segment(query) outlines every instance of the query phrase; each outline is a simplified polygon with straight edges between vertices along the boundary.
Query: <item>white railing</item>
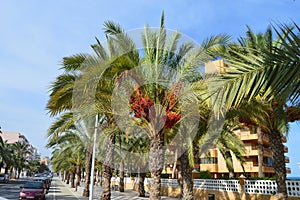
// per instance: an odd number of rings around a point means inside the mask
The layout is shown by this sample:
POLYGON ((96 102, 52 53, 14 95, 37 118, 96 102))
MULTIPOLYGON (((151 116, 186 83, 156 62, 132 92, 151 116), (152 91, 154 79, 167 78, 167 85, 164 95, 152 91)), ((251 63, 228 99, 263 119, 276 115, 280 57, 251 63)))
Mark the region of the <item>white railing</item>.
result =
MULTIPOLYGON (((240 185, 238 180, 231 180, 211 179, 194 179, 194 188, 196 189, 211 190, 218 190, 236 192, 240 192, 240 185)), ((277 185, 275 180, 246 180, 245 183, 244 188, 246 193, 251 193, 271 195, 277 194, 277 185)), ((286 183, 288 196, 293 196, 300 197, 300 181, 287 180, 286 183)), ((161 185, 164 186, 175 187, 179 187, 179 185, 176 179, 161 179, 161 185)), ((150 182, 149 180, 148 183, 150 182)))
MULTIPOLYGON (((218 190, 234 192, 240 192, 240 187, 239 180, 232 180, 212 179, 194 179, 194 189, 211 190, 218 190)), ((245 193, 261 194, 272 195, 277 194, 277 185, 275 180, 245 180, 244 189, 245 193)), ((300 180, 287 180, 286 183, 287 188, 288 196, 300 197, 300 180)), ((161 179, 161 186, 165 186, 175 188, 179 186, 177 179, 161 179)), ((151 184, 151 178, 145 178, 144 184, 147 185, 151 184)), ((125 183, 132 183, 131 178, 125 178, 125 183)), ((134 183, 138 185, 138 178, 134 178, 134 183)))
MULTIPOLYGON (((245 183, 245 192, 248 193, 268 194, 277 194, 277 186, 276 181, 266 180, 246 180, 245 183)), ((288 196, 295 196, 299 197, 300 195, 300 181, 287 180, 286 183, 287 190, 288 196)))
POLYGON ((277 193, 277 185, 275 181, 271 180, 246 180, 245 183, 245 192, 248 193, 266 194, 273 195, 277 193))
POLYGON ((176 187, 174 188, 179 187, 178 180, 176 179, 161 179, 161 186, 176 187))
POLYGON ((286 183, 287 188, 288 196, 300 196, 300 181, 297 181, 287 180, 286 183))
POLYGON ((229 180, 211 179, 194 179, 194 188, 197 189, 215 190, 221 190, 226 191, 239 192, 239 184, 238 180, 229 180))

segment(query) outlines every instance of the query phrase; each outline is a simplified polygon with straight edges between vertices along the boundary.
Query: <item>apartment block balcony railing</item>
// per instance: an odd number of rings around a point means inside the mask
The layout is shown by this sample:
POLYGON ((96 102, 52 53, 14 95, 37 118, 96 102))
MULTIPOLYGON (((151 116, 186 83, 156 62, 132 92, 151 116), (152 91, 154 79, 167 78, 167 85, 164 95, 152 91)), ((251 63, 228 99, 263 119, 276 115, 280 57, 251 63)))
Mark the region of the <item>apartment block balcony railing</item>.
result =
POLYGON ((290 163, 289 157, 285 156, 285 163, 290 163))
POLYGON ((284 153, 288 153, 288 147, 284 145, 284 153))

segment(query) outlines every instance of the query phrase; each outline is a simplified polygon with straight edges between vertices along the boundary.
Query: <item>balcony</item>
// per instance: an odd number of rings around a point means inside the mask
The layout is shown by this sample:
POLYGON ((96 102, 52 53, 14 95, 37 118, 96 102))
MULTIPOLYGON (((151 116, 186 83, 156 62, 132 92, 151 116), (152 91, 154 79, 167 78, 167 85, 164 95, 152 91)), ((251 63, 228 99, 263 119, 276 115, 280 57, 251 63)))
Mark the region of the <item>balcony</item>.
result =
POLYGON ((200 166, 199 166, 201 170, 206 171, 206 170, 212 173, 214 172, 217 173, 221 170, 218 169, 218 164, 200 164, 200 166))
POLYGON ((258 139, 258 135, 256 134, 252 134, 248 132, 250 131, 241 131, 241 132, 237 134, 240 138, 242 141, 249 140, 256 140, 258 139))
POLYGON ((291 169, 288 167, 286 167, 286 174, 291 174, 291 169))
POLYGON ((262 133, 262 140, 264 144, 269 144, 269 139, 267 135, 268 134, 262 133))
POLYGON ((290 163, 289 157, 285 156, 285 163, 290 163))
MULTIPOLYGON (((254 145, 256 146, 251 146, 251 150, 246 148, 246 154, 250 156, 257 156, 259 154, 258 149, 258 145, 254 145)), ((272 157, 272 154, 269 148, 263 147, 263 156, 266 157, 272 157)))
POLYGON ((244 164, 244 168, 245 172, 258 172, 258 163, 257 162, 253 162, 249 161, 251 162, 245 162, 244 164))
POLYGON ((263 166, 263 172, 266 173, 275 173, 275 171, 273 167, 263 166))
POLYGON ((288 147, 284 145, 284 153, 288 153, 288 147))
POLYGON ((287 140, 286 136, 282 136, 282 142, 285 143, 287 142, 287 140))

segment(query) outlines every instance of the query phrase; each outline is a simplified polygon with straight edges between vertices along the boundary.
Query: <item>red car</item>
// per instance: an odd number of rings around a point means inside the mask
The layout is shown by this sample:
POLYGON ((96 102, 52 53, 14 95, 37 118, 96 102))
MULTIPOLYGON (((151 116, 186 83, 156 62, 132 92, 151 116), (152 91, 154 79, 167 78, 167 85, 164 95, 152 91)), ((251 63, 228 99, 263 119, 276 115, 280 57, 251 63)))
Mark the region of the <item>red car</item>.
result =
POLYGON ((20 190, 18 198, 20 200, 28 199, 37 200, 45 200, 46 190, 42 182, 26 182, 22 187, 21 185, 20 190))

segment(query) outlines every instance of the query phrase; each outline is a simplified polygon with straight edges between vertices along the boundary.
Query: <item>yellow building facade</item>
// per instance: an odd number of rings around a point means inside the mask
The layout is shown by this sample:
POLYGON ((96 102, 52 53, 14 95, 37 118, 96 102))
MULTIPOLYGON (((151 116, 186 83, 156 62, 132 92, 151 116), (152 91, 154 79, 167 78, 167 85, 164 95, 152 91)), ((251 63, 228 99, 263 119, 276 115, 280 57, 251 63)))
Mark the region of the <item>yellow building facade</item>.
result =
MULTIPOLYGON (((234 132, 241 139, 244 144, 245 148, 245 153, 244 157, 245 161, 243 170, 242 166, 238 160, 233 156, 232 158, 234 170, 234 177, 239 177, 242 173, 248 177, 258 177, 260 172, 261 176, 266 177, 271 177, 275 175, 275 171, 272 165, 273 160, 269 145, 269 139, 267 135, 262 132, 259 128, 252 127, 251 130, 246 125, 244 127, 234 132)), ((210 172, 214 178, 229 177, 229 172, 226 166, 226 162, 220 152, 217 148, 210 149, 208 154, 202 155, 200 159, 200 170, 206 170, 210 172)), ((224 63, 221 59, 216 61, 210 62, 205 65, 205 73, 224 72, 224 63)), ((288 148, 284 145, 284 152, 287 153, 288 152, 288 148)), ((285 143, 287 138, 283 137, 281 142, 285 143)), ((291 170, 287 167, 287 173, 290 174, 291 170)), ((289 163, 289 159, 290 158, 286 157, 286 163, 289 163)))

